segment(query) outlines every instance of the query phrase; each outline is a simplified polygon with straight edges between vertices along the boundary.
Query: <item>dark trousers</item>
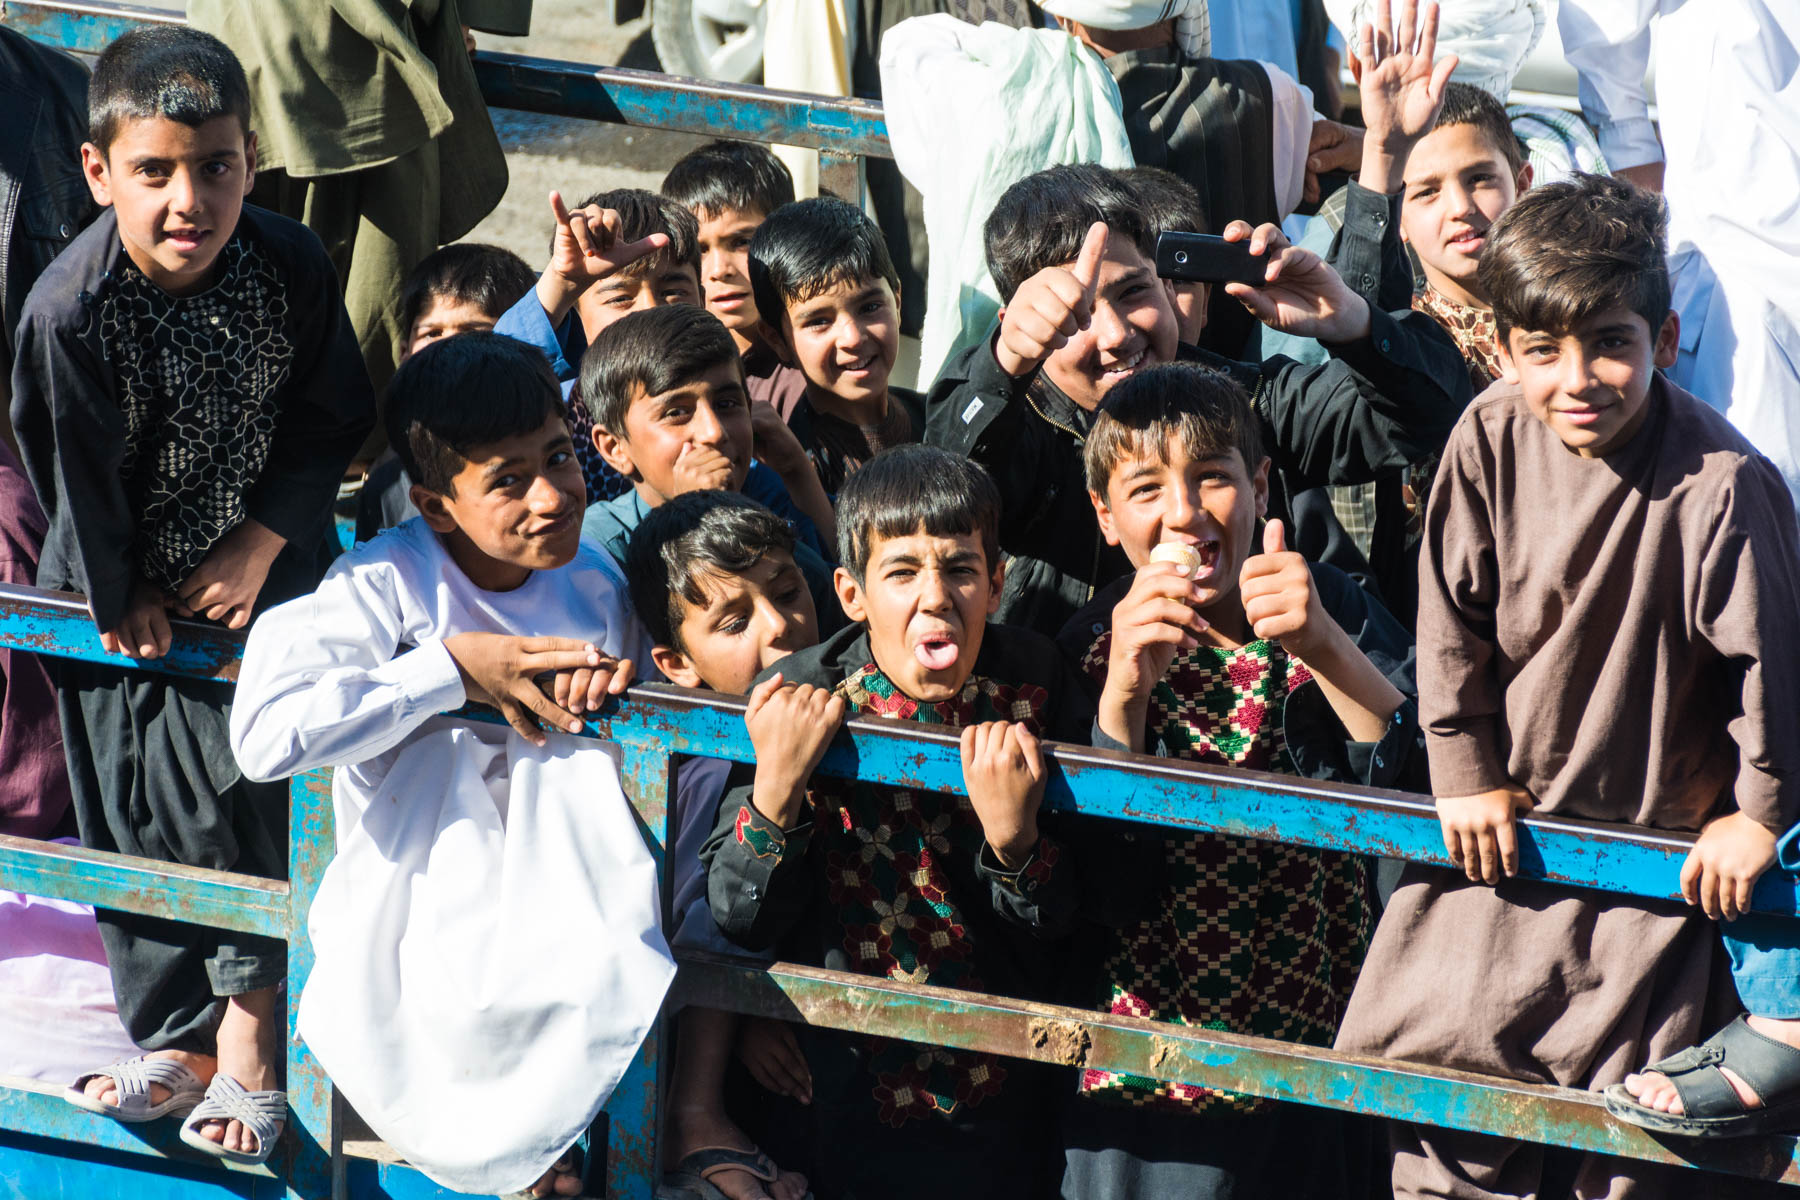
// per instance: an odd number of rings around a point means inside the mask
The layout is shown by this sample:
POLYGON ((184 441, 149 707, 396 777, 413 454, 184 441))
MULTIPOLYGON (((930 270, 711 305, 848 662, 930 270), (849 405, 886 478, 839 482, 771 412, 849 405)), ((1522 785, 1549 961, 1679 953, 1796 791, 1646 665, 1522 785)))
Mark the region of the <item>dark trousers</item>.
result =
MULTIPOLYGON (((197 867, 285 879, 287 872, 287 784, 256 784, 242 777, 228 743, 231 686, 60 659, 55 672, 74 809, 83 844, 89 848, 197 867)), ((286 978, 286 944, 280 940, 103 909, 96 914, 110 965, 121 1020, 134 1041, 147 1050, 174 1049, 213 1054, 223 998, 274 987, 286 978)))
MULTIPOLYGON (((1065 1148, 1062 1196, 1067 1200, 1353 1200, 1371 1196, 1379 1126, 1365 1118, 1297 1104, 1282 1104, 1249 1114, 1205 1115, 1095 1101, 1070 1094, 1061 1121, 1065 1148)), ((1385 1153, 1381 1159, 1380 1185, 1386 1185, 1385 1153)))

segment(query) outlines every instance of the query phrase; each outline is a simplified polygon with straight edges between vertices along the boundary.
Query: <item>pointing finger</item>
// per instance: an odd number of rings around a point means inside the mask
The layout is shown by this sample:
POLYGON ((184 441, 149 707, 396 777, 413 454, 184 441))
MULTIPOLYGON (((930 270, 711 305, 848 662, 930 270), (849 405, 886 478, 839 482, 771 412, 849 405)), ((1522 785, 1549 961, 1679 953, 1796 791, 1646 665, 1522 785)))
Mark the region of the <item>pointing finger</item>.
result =
POLYGON ((1088 231, 1072 272, 1084 289, 1086 299, 1090 304, 1097 292, 1099 269, 1105 254, 1109 233, 1108 227, 1102 222, 1095 222, 1088 231))
POLYGON ((559 191, 553 189, 549 193, 549 199, 552 212, 557 224, 562 227, 568 226, 570 219, 570 214, 559 191))

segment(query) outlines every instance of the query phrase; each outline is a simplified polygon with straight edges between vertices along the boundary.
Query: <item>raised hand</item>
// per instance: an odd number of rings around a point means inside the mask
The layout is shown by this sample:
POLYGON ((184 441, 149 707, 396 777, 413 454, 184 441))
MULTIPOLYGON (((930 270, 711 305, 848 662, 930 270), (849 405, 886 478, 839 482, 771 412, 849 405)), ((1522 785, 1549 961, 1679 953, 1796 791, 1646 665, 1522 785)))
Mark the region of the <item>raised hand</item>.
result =
POLYGON ((1178 653, 1195 648, 1208 624, 1194 606, 1200 591, 1181 564, 1151 561, 1138 570, 1128 592, 1114 608, 1107 675, 1099 706, 1099 722, 1104 733, 1135 751, 1144 749, 1144 725, 1151 691, 1167 672, 1178 653))
POLYGON ((1380 0, 1374 24, 1361 26, 1353 52, 1357 55, 1362 108, 1366 131, 1360 183, 1374 191, 1395 192, 1401 185, 1400 172, 1413 145, 1429 131, 1442 103, 1444 87, 1459 60, 1453 54, 1434 62, 1439 11, 1436 3, 1426 2, 1421 16, 1418 0, 1402 0, 1397 29, 1392 25, 1388 0, 1380 0))
POLYGON ((549 204, 556 224, 550 260, 537 286, 537 294, 553 326, 559 324, 579 294, 599 280, 668 245, 669 238, 659 232, 629 243, 620 239, 621 219, 616 211, 591 205, 570 212, 558 190, 549 192, 549 204))
POLYGON ((1236 282, 1224 284, 1224 291, 1245 306, 1258 320, 1280 332, 1341 344, 1367 336, 1370 328, 1369 305, 1343 282, 1337 272, 1314 252, 1290 245, 1278 226, 1269 223, 1253 229, 1246 221, 1232 221, 1221 235, 1228 241, 1249 240, 1251 252, 1269 259, 1264 282, 1254 287, 1236 282))
POLYGON ((1308 660, 1314 636, 1330 621, 1324 613, 1305 557, 1286 548, 1283 521, 1271 520, 1265 524, 1263 553, 1247 558, 1240 571, 1240 595, 1246 617, 1258 639, 1278 641, 1290 655, 1308 660))
POLYGON ((1098 285, 1099 272, 1108 241, 1108 227, 1101 222, 1091 225, 1073 267, 1047 267, 1022 283, 1004 311, 995 350, 996 359, 1007 374, 1016 378, 1034 371, 1044 360, 1089 326, 1098 285))

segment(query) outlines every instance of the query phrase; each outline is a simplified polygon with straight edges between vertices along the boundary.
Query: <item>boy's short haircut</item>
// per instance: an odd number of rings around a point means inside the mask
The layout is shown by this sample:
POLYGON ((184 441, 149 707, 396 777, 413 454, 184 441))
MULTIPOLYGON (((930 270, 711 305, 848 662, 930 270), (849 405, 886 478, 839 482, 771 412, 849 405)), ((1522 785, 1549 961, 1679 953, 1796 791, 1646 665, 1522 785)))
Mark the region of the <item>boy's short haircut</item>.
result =
POLYGON ((1093 223, 1106 223, 1113 237, 1134 243, 1147 259, 1154 259, 1156 232, 1151 216, 1134 187, 1117 172, 1092 164, 1059 165, 1019 180, 1006 190, 985 222, 983 233, 988 268, 1003 301, 1009 303, 1019 287, 1040 270, 1074 262, 1093 223))
POLYGON ((704 580, 709 576, 745 574, 771 552, 793 554, 796 538, 787 522, 757 502, 733 491, 686 492, 651 510, 631 536, 627 546, 625 569, 634 606, 654 642, 685 653, 679 630, 689 607, 706 603, 704 580))
POLYGON ((536 285, 538 274, 517 254, 498 246, 479 243, 456 243, 442 247, 425 258, 409 272, 402 282, 400 296, 400 329, 409 332, 420 316, 438 299, 474 305, 496 320, 536 285))
POLYGON ((1499 337, 1504 342, 1513 329, 1565 336, 1588 319, 1621 305, 1644 319, 1653 338, 1670 312, 1671 290, 1666 260, 1667 209, 1661 196, 1610 176, 1577 174, 1570 179, 1530 188, 1493 226, 1478 265, 1478 280, 1491 298, 1499 337))
POLYGON ((816 197, 789 204, 769 214, 751 237, 749 270, 754 300, 760 318, 777 327, 789 304, 805 301, 833 286, 882 279, 898 294, 900 285, 882 230, 859 208, 838 198, 816 197))
POLYGON ((583 355, 579 388, 597 427, 621 439, 626 437, 626 415, 636 395, 654 396, 676 389, 723 363, 739 364, 738 350, 728 331, 712 314, 692 305, 670 305, 630 313, 602 329, 583 355))
POLYGON ((195 128, 224 115, 237 118, 247 137, 251 121, 251 101, 246 76, 238 59, 222 41, 210 34, 185 25, 160 25, 131 30, 117 38, 99 57, 88 86, 89 140, 105 155, 126 121, 161 117, 195 128))
POLYGON ((678 203, 639 187, 598 192, 581 201, 577 208, 592 205, 617 211, 621 220, 620 238, 627 243, 659 233, 670 238, 667 246, 624 267, 620 274, 640 277, 668 267, 685 265, 692 268, 698 281, 701 269, 701 257, 698 239, 698 222, 693 213, 678 203))
POLYGON ((990 574, 999 568, 998 528, 1002 501, 996 485, 984 469, 966 457, 938 447, 910 443, 881 451, 849 477, 839 495, 836 510, 840 561, 860 585, 876 538, 902 538, 922 532, 935 538, 979 534, 990 574))
POLYGON ((1176 232, 1203 234, 1211 232, 1203 202, 1196 188, 1179 175, 1159 167, 1139 166, 1117 172, 1137 193, 1148 215, 1155 233, 1176 232))
POLYGON ((719 139, 688 153, 675 163, 663 180, 660 194, 696 214, 716 217, 728 211, 765 217, 796 199, 790 170, 764 145, 719 139))
POLYGON ((385 421, 390 443, 411 481, 439 495, 453 495, 453 480, 478 448, 540 429, 550 417, 563 415, 560 386, 546 357, 539 349, 504 335, 481 331, 439 340, 407 358, 395 373, 387 391, 385 421))
POLYGON ((1194 364, 1181 363, 1153 366, 1127 377, 1107 394, 1085 443, 1084 462, 1088 490, 1104 498, 1113 474, 1122 463, 1149 457, 1160 462, 1171 439, 1177 439, 1192 460, 1203 460, 1236 451, 1252 475, 1265 457, 1260 424, 1249 396, 1231 376, 1194 364))
POLYGON ((1453 81, 1445 85, 1441 108, 1431 128, 1432 132, 1448 126, 1465 125, 1474 127, 1503 157, 1515 175, 1525 163, 1524 149, 1514 131, 1504 105, 1490 93, 1471 84, 1453 81))

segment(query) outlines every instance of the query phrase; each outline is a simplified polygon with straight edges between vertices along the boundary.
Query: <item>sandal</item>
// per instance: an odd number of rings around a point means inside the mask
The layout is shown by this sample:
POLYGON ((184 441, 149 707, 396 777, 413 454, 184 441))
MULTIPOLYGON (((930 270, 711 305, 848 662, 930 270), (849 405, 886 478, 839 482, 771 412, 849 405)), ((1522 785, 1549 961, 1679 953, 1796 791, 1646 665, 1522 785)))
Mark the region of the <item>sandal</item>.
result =
POLYGON ((203 1099, 182 1124, 180 1135, 185 1144, 208 1155, 245 1165, 259 1165, 267 1161, 284 1128, 287 1105, 286 1093, 280 1090, 250 1092, 230 1076, 221 1072, 216 1074, 203 1099), (212 1120, 237 1121, 256 1139, 256 1150, 248 1152, 228 1149, 220 1142, 207 1138, 200 1130, 201 1123, 212 1120))
MULTIPOLYGON (((713 1181, 716 1176, 733 1171, 744 1171, 765 1184, 774 1183, 780 1175, 776 1164, 759 1149, 746 1151, 725 1147, 703 1147, 684 1156, 673 1170, 666 1174, 663 1185, 656 1189, 655 1200, 731 1200, 713 1181)), ((804 1200, 813 1200, 810 1190, 804 1200)))
POLYGON ((185 1114, 201 1102, 207 1087, 190 1068, 175 1059, 138 1056, 81 1075, 64 1093, 68 1103, 87 1111, 104 1115, 125 1123, 140 1123, 166 1116, 185 1114), (117 1084, 118 1102, 107 1104, 87 1095, 84 1089, 88 1082, 100 1077, 111 1078, 117 1084), (150 1103, 151 1085, 160 1085, 169 1089, 170 1095, 159 1103, 150 1103))
POLYGON ((1664 1074, 1675 1087, 1684 1108, 1683 1116, 1664 1112, 1640 1104, 1622 1083, 1608 1086, 1603 1093, 1608 1111, 1621 1120, 1655 1132, 1698 1138, 1746 1137, 1800 1128, 1800 1050, 1757 1033, 1742 1015, 1703 1043, 1651 1064, 1640 1073, 1664 1074), (1726 1065, 1764 1100, 1761 1108, 1745 1107, 1721 1070, 1726 1065))

